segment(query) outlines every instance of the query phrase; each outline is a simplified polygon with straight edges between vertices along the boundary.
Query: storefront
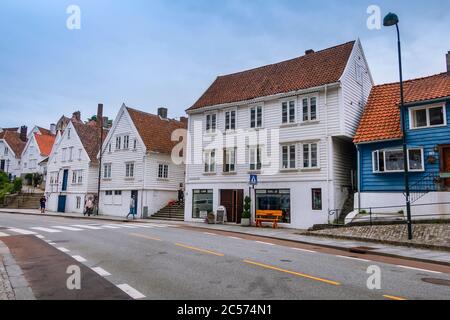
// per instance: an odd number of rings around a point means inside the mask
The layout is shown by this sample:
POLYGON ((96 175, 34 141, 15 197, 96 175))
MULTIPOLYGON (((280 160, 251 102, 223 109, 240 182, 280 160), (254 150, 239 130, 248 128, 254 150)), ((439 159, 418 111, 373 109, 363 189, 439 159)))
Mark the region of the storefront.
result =
POLYGON ((259 189, 255 191, 256 195, 256 210, 279 210, 283 212, 283 217, 280 223, 291 223, 291 193, 290 189, 285 189, 263 190, 259 189))
POLYGON ((213 212, 213 199, 214 191, 211 189, 206 189, 204 190, 193 190, 192 213, 192 218, 197 219, 202 218, 201 213, 204 212, 209 213, 213 212))

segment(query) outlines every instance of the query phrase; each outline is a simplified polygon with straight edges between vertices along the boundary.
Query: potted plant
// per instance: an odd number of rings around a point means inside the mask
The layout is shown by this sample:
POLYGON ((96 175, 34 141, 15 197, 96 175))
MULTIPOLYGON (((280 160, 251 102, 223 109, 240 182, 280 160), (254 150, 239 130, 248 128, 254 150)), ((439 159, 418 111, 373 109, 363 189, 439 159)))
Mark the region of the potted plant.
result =
POLYGON ((247 196, 244 200, 244 210, 242 215, 241 224, 243 226, 250 226, 251 224, 251 211, 250 213, 251 207, 251 198, 247 196))

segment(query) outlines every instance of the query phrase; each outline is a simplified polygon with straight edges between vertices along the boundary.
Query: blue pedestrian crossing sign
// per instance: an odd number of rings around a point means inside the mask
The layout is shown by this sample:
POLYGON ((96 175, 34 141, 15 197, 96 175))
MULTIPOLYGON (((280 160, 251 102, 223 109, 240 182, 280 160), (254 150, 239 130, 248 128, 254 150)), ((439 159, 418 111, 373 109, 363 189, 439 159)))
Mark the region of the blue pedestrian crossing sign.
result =
POLYGON ((258 183, 258 176, 256 175, 250 175, 250 179, 249 184, 253 186, 256 186, 258 183))

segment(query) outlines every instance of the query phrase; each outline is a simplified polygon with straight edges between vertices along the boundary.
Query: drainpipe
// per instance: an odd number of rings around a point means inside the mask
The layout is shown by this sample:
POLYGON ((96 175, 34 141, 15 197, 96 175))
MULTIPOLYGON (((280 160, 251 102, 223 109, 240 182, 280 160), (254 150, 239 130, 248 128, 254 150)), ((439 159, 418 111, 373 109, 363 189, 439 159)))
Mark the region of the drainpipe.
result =
POLYGON ((331 161, 332 155, 330 155, 330 142, 328 126, 328 101, 327 97, 328 93, 328 85, 329 84, 325 85, 325 98, 324 102, 326 114, 326 131, 325 129, 326 135, 326 142, 327 148, 326 146, 327 154, 327 202, 327 207, 329 212, 330 208, 330 173, 331 161))
POLYGON ((357 183, 358 201, 357 205, 358 211, 359 213, 361 209, 361 151, 358 144, 357 146, 356 144, 357 152, 357 183))

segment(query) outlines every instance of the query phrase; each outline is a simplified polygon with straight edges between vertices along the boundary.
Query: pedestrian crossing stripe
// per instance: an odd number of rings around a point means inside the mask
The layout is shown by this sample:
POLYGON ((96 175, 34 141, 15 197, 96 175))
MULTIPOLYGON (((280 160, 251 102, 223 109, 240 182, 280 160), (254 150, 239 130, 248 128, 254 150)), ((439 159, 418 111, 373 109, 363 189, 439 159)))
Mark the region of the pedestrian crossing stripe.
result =
POLYGON ((7 237, 10 235, 2 232, 1 232, 0 233, 0 237, 7 237))

